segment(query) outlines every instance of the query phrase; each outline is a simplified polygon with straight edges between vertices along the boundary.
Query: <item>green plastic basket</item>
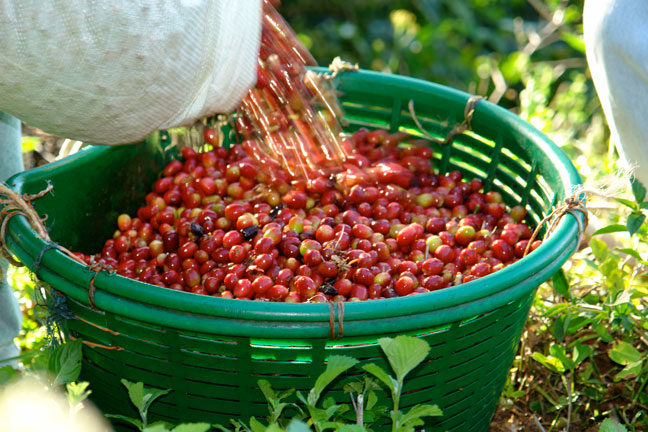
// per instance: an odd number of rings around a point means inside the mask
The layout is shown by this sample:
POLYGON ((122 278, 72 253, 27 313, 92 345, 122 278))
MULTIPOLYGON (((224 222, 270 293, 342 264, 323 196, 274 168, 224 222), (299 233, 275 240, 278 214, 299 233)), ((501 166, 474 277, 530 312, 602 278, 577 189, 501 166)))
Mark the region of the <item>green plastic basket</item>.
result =
MULTIPOLYGON (((428 420, 425 430, 486 431, 503 387, 537 287, 552 276, 575 250, 579 238, 577 216, 567 215, 533 254, 492 275, 455 287, 416 296, 345 304, 342 338, 329 338, 329 304, 292 304, 229 300, 173 291, 102 272, 94 278, 96 309, 89 306, 88 288, 95 273, 43 242, 21 216, 9 220, 7 243, 12 252, 44 281, 67 296, 67 306, 77 318, 66 321, 68 335, 84 339, 82 379, 90 381, 93 399, 104 412, 136 416, 119 379, 123 378, 172 391, 151 406, 151 417, 171 421, 205 421, 228 425, 230 418, 265 417, 268 409, 256 381, 267 378, 275 389, 309 390, 331 354, 343 354, 388 368, 376 339, 407 333, 425 339, 431 346, 429 358, 409 375, 400 404, 404 409, 420 403, 438 403, 445 416, 428 420)), ((113 232, 117 213, 136 210, 163 165, 158 133, 139 145, 88 148, 68 158, 12 177, 9 185, 21 193, 37 193, 51 181, 54 191, 34 202, 35 209, 46 217, 51 238, 63 247, 94 253, 113 232)), ((472 130, 456 137, 450 146, 433 145, 436 168, 442 172, 458 168, 467 176, 484 178, 486 187, 501 192, 508 204, 528 204, 530 223, 536 223, 581 182, 570 161, 548 138, 510 112, 484 101, 478 103, 471 122, 472 130)), ((363 126, 402 130, 421 136, 407 108, 412 99, 418 119, 427 131, 444 138, 456 123, 462 122, 469 95, 446 87, 406 77, 361 71, 343 74, 337 81, 350 130, 363 126)), ((347 400, 341 389, 345 379, 335 382, 328 394, 347 400)))

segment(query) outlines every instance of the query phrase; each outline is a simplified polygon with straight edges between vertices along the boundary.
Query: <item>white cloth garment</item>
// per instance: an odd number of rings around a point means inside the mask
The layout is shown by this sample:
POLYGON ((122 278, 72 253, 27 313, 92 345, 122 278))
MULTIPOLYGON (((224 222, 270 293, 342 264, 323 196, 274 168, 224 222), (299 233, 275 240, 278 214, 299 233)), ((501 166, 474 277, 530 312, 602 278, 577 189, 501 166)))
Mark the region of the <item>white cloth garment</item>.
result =
POLYGON ((598 95, 611 131, 613 141, 627 167, 636 167, 634 174, 644 185, 648 185, 648 0, 586 0, 584 8, 584 30, 587 59, 598 95))
POLYGON ((117 144, 138 141, 153 131, 189 123, 204 116, 233 109, 256 79, 256 70, 261 28, 261 0, 0 0, 0 108, 27 123, 59 136, 97 144, 117 144))

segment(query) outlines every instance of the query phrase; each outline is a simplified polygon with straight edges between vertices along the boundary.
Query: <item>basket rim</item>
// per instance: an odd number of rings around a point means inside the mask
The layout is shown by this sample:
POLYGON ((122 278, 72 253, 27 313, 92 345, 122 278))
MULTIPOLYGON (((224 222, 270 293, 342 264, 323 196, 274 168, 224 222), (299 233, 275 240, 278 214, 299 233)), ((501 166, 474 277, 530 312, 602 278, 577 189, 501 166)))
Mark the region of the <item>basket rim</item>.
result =
MULTIPOLYGON (((446 310, 452 312, 449 322, 473 317, 535 291, 539 283, 534 286, 524 282, 539 274, 547 278, 557 271, 578 245, 579 224, 583 222, 584 215, 576 214, 562 219, 552 234, 531 254, 495 273, 473 281, 429 293, 390 299, 344 303, 344 323, 400 318, 436 312, 442 316, 446 310), (461 306, 471 304, 462 312, 461 306)), ((266 333, 281 337, 304 334, 296 323, 313 323, 313 335, 326 336, 331 310, 328 304, 297 304, 250 301, 220 298, 170 290, 101 271, 93 281, 96 288, 95 303, 100 309, 130 318, 156 323, 159 319, 154 318, 156 309, 170 312, 176 318, 161 324, 171 327, 188 329, 187 316, 193 314, 207 319, 214 318, 282 324, 266 333), (127 306, 136 304, 149 307, 149 313, 142 314, 141 308, 127 306)), ((580 184, 580 177, 570 160, 551 140, 528 123, 502 107, 484 101, 479 103, 473 116, 474 130, 478 133, 477 125, 480 118, 487 122, 498 121, 505 127, 515 128, 544 153, 560 178, 564 196, 571 194, 574 187, 580 184)), ((452 100, 462 109, 471 95, 442 85, 399 75, 390 75, 365 70, 342 75, 345 83, 370 80, 372 84, 405 87, 452 100)), ((45 242, 41 240, 23 217, 11 219, 8 224, 8 245, 18 258, 29 266, 43 249, 45 242)), ((41 256, 43 266, 58 279, 62 278, 86 288, 95 273, 54 248, 41 256)), ((36 177, 40 178, 78 158, 98 158, 113 148, 96 146, 84 150, 68 158, 18 174, 6 182, 17 192, 36 177)), ((87 293, 57 288, 64 293, 88 304, 87 293)), ((227 329, 225 333, 240 334, 234 329, 227 329)))

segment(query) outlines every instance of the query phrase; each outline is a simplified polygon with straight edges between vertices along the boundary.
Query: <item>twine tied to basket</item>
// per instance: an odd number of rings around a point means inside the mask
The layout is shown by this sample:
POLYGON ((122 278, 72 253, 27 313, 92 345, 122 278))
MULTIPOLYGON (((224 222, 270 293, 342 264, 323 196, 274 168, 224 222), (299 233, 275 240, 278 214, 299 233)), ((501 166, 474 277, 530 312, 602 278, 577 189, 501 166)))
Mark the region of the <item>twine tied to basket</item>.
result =
POLYGON ((51 192, 54 187, 48 182, 47 187, 38 193, 33 195, 25 194, 21 195, 10 188, 4 183, 0 183, 0 205, 2 208, 0 211, 0 255, 13 265, 19 267, 24 265, 18 261, 8 252, 6 239, 7 227, 10 219, 16 215, 20 215, 25 217, 32 228, 41 239, 45 241, 45 245, 34 261, 34 272, 37 276, 40 269, 44 253, 48 250, 53 249, 57 249, 65 253, 71 258, 80 263, 85 264, 82 260, 69 250, 51 241, 47 228, 44 224, 45 219, 40 217, 31 204, 33 200, 40 198, 51 192))
POLYGON ((344 314, 344 303, 340 302, 328 302, 329 310, 329 337, 332 339, 338 339, 344 336, 344 332, 343 326, 344 314), (336 309, 337 311, 338 331, 336 335, 335 323, 336 319, 336 309))
POLYGON ((528 242, 523 255, 524 258, 530 251, 532 244, 538 236, 540 230, 545 224, 550 223, 546 234, 549 235, 566 214, 570 214, 575 217, 578 225, 578 241, 577 246, 580 242, 588 223, 588 212, 585 205, 586 199, 586 195, 584 195, 584 188, 578 188, 550 213, 541 220, 534 230, 528 242), (576 216, 578 212, 584 215, 584 222, 576 216))
POLYGON ((357 63, 356 64, 352 64, 349 62, 342 60, 339 56, 334 58, 329 67, 330 74, 325 74, 324 78, 328 80, 332 80, 333 79, 342 72, 347 71, 359 71, 359 67, 357 63))
POLYGON ((447 134, 445 139, 441 140, 430 133, 423 127, 416 114, 414 106, 414 101, 410 100, 408 104, 409 111, 412 118, 416 125, 424 136, 432 141, 442 145, 447 145, 453 142, 455 136, 463 133, 468 130, 472 129, 471 121, 477 105, 480 101, 484 99, 482 96, 474 95, 468 99, 464 108, 464 118, 462 122, 455 124, 449 133, 447 134))

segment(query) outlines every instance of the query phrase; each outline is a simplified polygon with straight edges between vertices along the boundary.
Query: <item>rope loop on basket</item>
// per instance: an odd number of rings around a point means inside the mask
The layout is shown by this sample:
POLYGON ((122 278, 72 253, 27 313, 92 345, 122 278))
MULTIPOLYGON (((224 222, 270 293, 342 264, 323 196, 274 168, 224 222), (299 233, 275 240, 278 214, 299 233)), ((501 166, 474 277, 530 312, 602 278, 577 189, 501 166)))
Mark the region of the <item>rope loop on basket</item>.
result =
POLYGON ((356 64, 352 64, 349 62, 342 60, 339 56, 334 58, 329 67, 330 74, 324 74, 324 78, 328 80, 333 80, 336 76, 345 71, 359 71, 359 67, 357 63, 356 64))
POLYGON ((47 241, 43 247, 34 261, 33 266, 33 272, 37 279, 39 278, 39 274, 45 252, 52 249, 58 249, 58 245, 51 241, 47 241))
POLYGON ((577 245, 579 245, 588 223, 588 211, 585 205, 587 196, 584 196, 584 190, 580 186, 557 207, 549 214, 541 220, 534 230, 528 242, 523 255, 524 258, 530 251, 531 246, 537 237, 541 228, 546 224, 549 223, 546 235, 549 235, 566 214, 570 214, 575 217, 578 225, 578 241, 577 245), (584 223, 577 216, 577 212, 584 215, 584 223))
POLYGON ((420 131, 425 137, 434 142, 441 145, 448 145, 452 143, 456 135, 460 135, 466 131, 472 129, 471 122, 476 107, 479 102, 484 99, 482 96, 474 95, 468 99, 464 108, 464 118, 462 122, 454 125, 450 132, 446 136, 446 138, 442 140, 429 133, 422 125, 415 112, 413 99, 409 101, 408 106, 411 117, 420 131))
POLYGON ((338 339, 344 336, 344 332, 343 326, 344 314, 344 303, 340 302, 328 302, 329 310, 329 337, 332 339, 338 339), (336 335, 335 325, 336 317, 336 308, 337 310, 338 331, 336 335))
MULTIPOLYGON (((24 216, 28 221, 30 225, 41 239, 48 243, 52 243, 44 223, 47 217, 41 218, 31 204, 31 201, 42 197, 54 190, 52 184, 48 182, 47 187, 38 193, 33 195, 27 194, 21 195, 15 192, 4 183, 0 183, 0 205, 4 206, 0 211, 0 252, 12 265, 19 266, 23 266, 23 264, 13 259, 7 249, 6 242, 6 231, 9 220, 14 216, 19 215, 24 216)), ((60 245, 56 245, 56 248, 64 252, 71 258, 78 262, 85 264, 82 260, 70 251, 60 245)))

